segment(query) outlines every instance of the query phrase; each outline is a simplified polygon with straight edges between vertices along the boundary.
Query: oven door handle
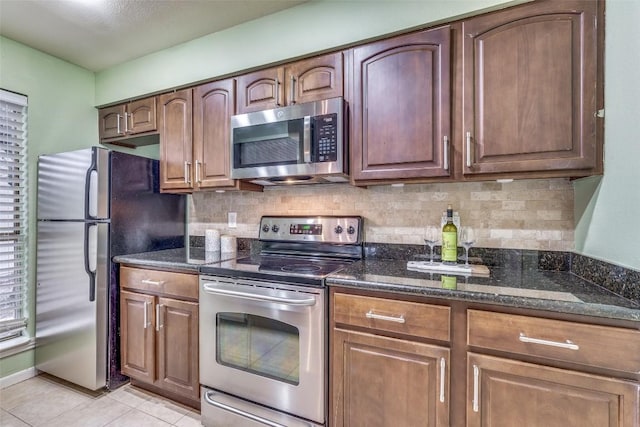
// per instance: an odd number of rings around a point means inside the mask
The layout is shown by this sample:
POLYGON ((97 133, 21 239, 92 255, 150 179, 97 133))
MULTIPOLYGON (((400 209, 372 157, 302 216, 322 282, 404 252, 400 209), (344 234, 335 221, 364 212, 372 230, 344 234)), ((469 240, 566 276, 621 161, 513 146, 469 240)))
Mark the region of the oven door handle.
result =
POLYGON ((212 283, 203 283, 203 290, 207 293, 215 295, 229 296, 252 300, 284 304, 296 306, 311 306, 315 305, 316 301, 315 297, 303 298, 292 298, 280 297, 266 294, 257 289, 255 289, 250 292, 246 292, 221 288, 212 283))
POLYGON ((286 427, 286 426, 271 421, 264 418, 241 410, 230 406, 220 402, 214 401, 211 396, 216 394, 208 390, 204 395, 205 401, 211 405, 230 412, 242 417, 244 417, 262 424, 272 427, 286 427))

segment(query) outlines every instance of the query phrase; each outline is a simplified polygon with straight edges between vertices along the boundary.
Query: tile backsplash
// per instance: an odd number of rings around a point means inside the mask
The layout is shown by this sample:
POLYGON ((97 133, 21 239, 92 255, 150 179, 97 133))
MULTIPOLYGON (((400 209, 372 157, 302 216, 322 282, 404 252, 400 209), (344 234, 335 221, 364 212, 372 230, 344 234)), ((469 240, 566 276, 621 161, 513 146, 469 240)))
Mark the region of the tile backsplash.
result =
POLYGON ((476 229, 477 246, 491 248, 537 249, 566 251, 574 249, 574 232, 573 189, 569 179, 548 179, 544 180, 518 180, 511 182, 477 182, 372 186, 368 188, 353 187, 347 184, 334 184, 268 187, 262 193, 246 192, 198 192, 189 197, 189 235, 202 236, 207 228, 215 228, 226 234, 256 239, 261 215, 303 215, 312 214, 335 215, 362 215, 365 219, 365 240, 369 242, 405 244, 422 244, 425 227, 431 224, 439 226, 441 216, 449 203, 459 214, 462 225, 470 225, 476 229), (227 212, 237 212, 237 228, 227 228, 227 212))

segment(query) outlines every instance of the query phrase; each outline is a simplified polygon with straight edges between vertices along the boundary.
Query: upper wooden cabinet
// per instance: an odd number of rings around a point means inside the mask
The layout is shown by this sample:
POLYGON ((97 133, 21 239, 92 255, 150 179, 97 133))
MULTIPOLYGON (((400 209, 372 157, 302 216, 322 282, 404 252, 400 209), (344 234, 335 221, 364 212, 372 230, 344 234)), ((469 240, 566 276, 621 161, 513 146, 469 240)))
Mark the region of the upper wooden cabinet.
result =
POLYGON ((343 59, 341 51, 307 59, 277 67, 242 75, 237 77, 238 91, 238 103, 237 110, 238 114, 269 109, 289 105, 343 96, 343 59))
POLYGON ((186 89, 172 93, 161 95, 159 101, 161 190, 167 192, 187 192, 204 189, 245 190, 260 191, 263 187, 253 184, 230 179, 230 119, 234 112, 235 98, 235 83, 233 78, 201 85, 193 89, 186 89))
POLYGON ((233 187, 235 182, 230 177, 231 172, 230 159, 230 119, 235 110, 235 82, 232 78, 199 86, 194 89, 194 137, 193 154, 195 165, 195 187, 200 188, 233 187))
POLYGON ((404 180, 448 177, 450 173, 451 87, 450 79, 451 69, 451 31, 449 25, 439 28, 388 39, 358 47, 352 50, 352 72, 353 90, 349 100, 352 120, 351 125, 351 175, 354 183, 361 184, 383 180, 404 180))
POLYGON ((599 105, 597 61, 598 44, 597 1, 541 1, 462 21, 462 98, 463 122, 460 140, 463 144, 463 171, 465 175, 508 173, 512 176, 579 176, 602 172, 602 153, 596 137, 599 105))
POLYGON ((176 92, 159 95, 159 115, 160 151, 160 167, 161 181, 160 186, 163 191, 172 190, 186 190, 193 189, 192 167, 193 163, 193 136, 192 132, 193 100, 192 89, 186 89, 176 92))
POLYGON ((119 139, 125 137, 149 132, 153 132, 157 130, 156 119, 156 97, 151 97, 115 106, 99 109, 99 135, 101 142, 107 142, 113 139, 119 139))

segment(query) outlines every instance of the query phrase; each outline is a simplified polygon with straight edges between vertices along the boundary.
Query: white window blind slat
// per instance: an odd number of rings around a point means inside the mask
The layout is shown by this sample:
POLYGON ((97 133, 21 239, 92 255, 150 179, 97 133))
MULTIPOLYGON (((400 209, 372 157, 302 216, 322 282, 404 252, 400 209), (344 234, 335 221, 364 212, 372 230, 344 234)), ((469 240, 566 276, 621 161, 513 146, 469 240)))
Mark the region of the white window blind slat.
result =
POLYGON ((26 245, 27 225, 27 192, 28 188, 27 173, 27 97, 0 88, 0 340, 17 337, 25 333, 28 319, 26 315, 27 257, 28 253, 26 245))

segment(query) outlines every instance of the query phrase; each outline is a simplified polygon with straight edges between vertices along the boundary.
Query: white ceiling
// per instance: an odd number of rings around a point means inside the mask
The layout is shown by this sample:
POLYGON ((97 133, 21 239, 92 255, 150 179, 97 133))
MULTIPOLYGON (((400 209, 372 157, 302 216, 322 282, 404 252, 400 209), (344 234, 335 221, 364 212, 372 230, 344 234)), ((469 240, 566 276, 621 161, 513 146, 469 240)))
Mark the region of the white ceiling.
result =
POLYGON ((99 71, 123 62, 255 19, 302 3, 308 0, 0 0, 0 35, 42 51, 93 71, 99 71))

